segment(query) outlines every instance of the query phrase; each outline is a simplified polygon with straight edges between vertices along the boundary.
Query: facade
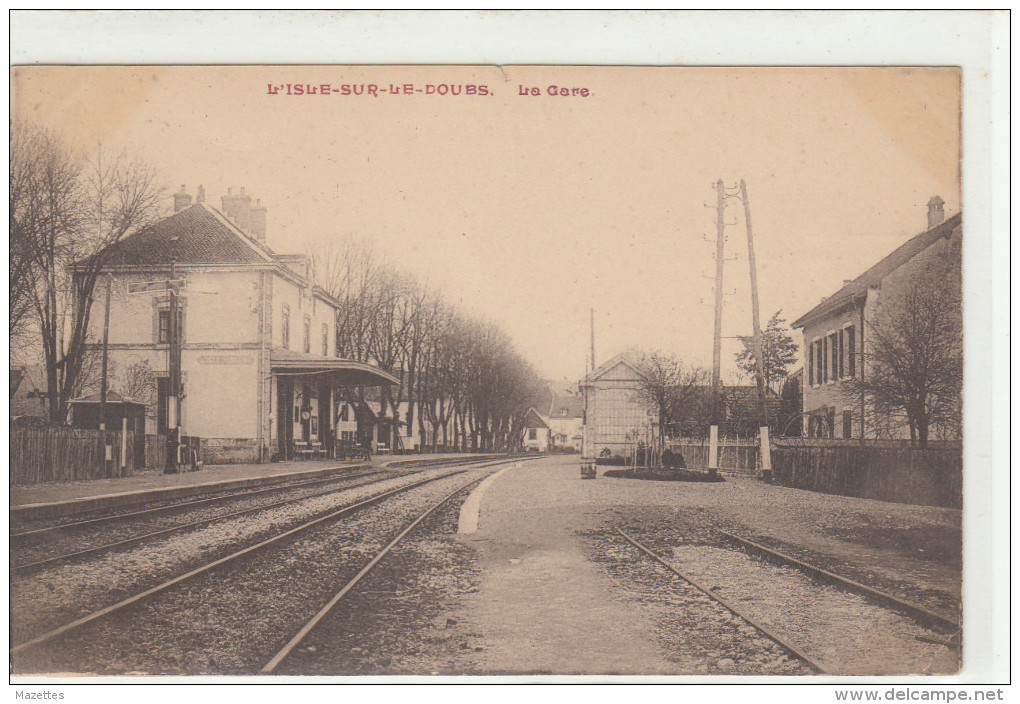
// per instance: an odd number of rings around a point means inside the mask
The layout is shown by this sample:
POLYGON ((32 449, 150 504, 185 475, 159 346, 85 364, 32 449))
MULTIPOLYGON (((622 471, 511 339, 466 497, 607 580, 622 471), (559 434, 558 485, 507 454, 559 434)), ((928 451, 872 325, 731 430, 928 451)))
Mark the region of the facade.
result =
MULTIPOLYGON (((792 327, 802 330, 805 367, 802 382, 803 433, 807 436, 837 438, 910 438, 905 418, 890 414, 878 414, 867 399, 848 391, 848 383, 859 376, 868 374, 870 351, 869 329, 882 313, 882 301, 895 291, 910 284, 932 262, 960 256, 963 217, 959 213, 945 221, 942 200, 936 196, 929 201, 928 228, 905 243, 855 279, 846 281, 842 288, 793 322, 792 327)), ((962 281, 945 281, 947 286, 962 287, 962 281)))
POLYGON ((528 452, 544 452, 548 451, 550 442, 550 428, 536 409, 530 408, 525 417, 523 426, 524 430, 523 449, 528 452))
POLYGON ((605 454, 627 456, 637 442, 649 443, 654 426, 654 418, 639 398, 640 381, 641 377, 636 363, 624 353, 609 360, 589 374, 581 384, 582 394, 586 394, 586 453, 593 452, 595 457, 605 454))
MULTIPOLYGON (((265 211, 244 194, 224 196, 222 212, 204 203, 201 188, 195 205, 184 191, 175 195, 176 213, 106 249, 102 276, 112 275, 109 333, 110 387, 151 399, 146 433, 166 434, 170 415, 169 390, 170 296, 159 286, 171 277, 184 282, 178 300, 182 395, 180 423, 182 434, 201 437, 202 458, 207 462, 248 462, 290 458, 327 451, 334 441, 333 430, 344 388, 396 383, 394 378, 370 365, 336 358, 336 300, 314 283, 308 257, 276 254, 265 245, 265 211)), ((93 351, 101 348, 104 296, 97 295, 89 336, 93 351)))
POLYGON ((550 429, 550 444, 555 448, 580 452, 582 448, 584 408, 583 399, 578 393, 561 392, 551 389, 551 395, 548 412, 543 416, 550 429))

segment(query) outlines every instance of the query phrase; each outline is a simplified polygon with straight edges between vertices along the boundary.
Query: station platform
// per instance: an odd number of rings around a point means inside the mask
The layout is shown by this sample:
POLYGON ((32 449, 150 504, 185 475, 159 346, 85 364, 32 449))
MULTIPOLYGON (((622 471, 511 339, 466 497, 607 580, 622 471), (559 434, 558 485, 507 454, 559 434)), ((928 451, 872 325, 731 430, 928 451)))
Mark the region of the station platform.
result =
POLYGON ((12 519, 29 520, 58 517, 78 513, 158 500, 171 500, 210 492, 244 488, 253 488, 278 482, 339 474, 369 467, 397 472, 403 469, 418 468, 453 460, 482 459, 494 457, 490 454, 434 454, 377 455, 369 461, 305 460, 256 464, 207 465, 199 471, 176 474, 141 473, 128 477, 10 487, 10 515, 12 519))

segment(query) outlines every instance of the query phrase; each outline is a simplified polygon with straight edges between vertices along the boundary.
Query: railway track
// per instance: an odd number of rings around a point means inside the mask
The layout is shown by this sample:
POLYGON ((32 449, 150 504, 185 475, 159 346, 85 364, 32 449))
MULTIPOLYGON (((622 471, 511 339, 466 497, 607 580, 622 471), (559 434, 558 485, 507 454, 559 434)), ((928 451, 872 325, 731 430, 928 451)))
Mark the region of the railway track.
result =
MULTIPOLYGON (((37 540, 41 535, 52 536, 58 543, 62 539, 78 542, 83 538, 78 532, 82 529, 99 529, 130 519, 150 519, 157 515, 165 518, 165 514, 184 512, 207 508, 209 505, 229 501, 249 501, 257 496, 281 494, 328 484, 332 486, 323 490, 300 493, 296 496, 239 510, 230 511, 164 527, 153 530, 142 525, 142 532, 87 548, 74 550, 36 559, 18 559, 15 555, 18 535, 12 535, 12 556, 11 575, 18 575, 131 546, 216 522, 269 510, 352 488, 385 480, 394 476, 383 471, 371 471, 353 475, 272 487, 141 511, 135 511, 81 522, 67 526, 59 526, 42 533, 35 531, 31 535, 37 540)), ((51 543, 22 547, 22 554, 53 547, 51 543)))
POLYGON ((432 505, 419 515, 388 543, 317 612, 312 616, 260 670, 260 674, 274 674, 280 666, 305 640, 322 620, 334 610, 345 596, 351 592, 398 544, 420 524, 457 496, 467 491, 481 482, 484 478, 478 478, 460 487, 432 505))
MULTIPOLYGON (((353 520, 372 506, 386 506, 388 499, 402 495, 413 494, 416 489, 460 475, 470 469, 457 469, 383 492, 313 519, 188 571, 128 597, 22 641, 11 649, 13 661, 25 662, 25 658, 40 651, 55 653, 69 639, 74 640, 82 631, 101 626, 105 622, 123 617, 124 612, 159 602, 156 596, 183 589, 182 585, 198 581, 200 577, 215 572, 222 577, 225 569, 244 570, 243 565, 263 554, 297 541, 317 528, 328 529, 347 519, 353 520)), ((362 576, 372 569, 393 546, 432 512, 481 478, 474 478, 447 495, 403 530, 367 568, 362 576)), ((480 464, 476 469, 517 461, 513 458, 480 464)), ((117 629, 113 629, 114 635, 121 632, 117 629)), ((189 593, 197 587, 187 588, 189 593)), ((356 576, 353 583, 361 578, 356 576)))
POLYGON ((697 580, 680 570, 670 562, 664 559, 621 529, 617 528, 617 532, 632 545, 673 573, 745 621, 751 626, 794 656, 802 661, 818 674, 831 674, 826 668, 804 652, 789 639, 781 635, 773 629, 755 619, 731 601, 718 594, 712 589, 702 584, 697 580))
POLYGON ((912 602, 806 562, 758 543, 720 529, 720 534, 749 552, 760 556, 777 564, 792 566, 812 577, 838 586, 847 590, 855 592, 876 603, 899 611, 912 618, 922 625, 942 631, 953 637, 945 643, 953 646, 961 631, 961 626, 959 622, 945 615, 934 612, 912 602))
POLYGON ((198 493, 196 498, 186 498, 182 500, 165 500, 153 499, 119 507, 124 510, 113 508, 87 511, 50 522, 44 519, 20 520, 12 516, 12 526, 21 526, 12 531, 9 537, 13 540, 23 540, 33 538, 43 538, 48 535, 83 527, 102 525, 142 516, 149 516, 182 508, 213 504, 224 501, 290 489, 316 485, 340 479, 363 475, 364 471, 378 472, 365 464, 328 470, 329 476, 305 480, 275 482, 255 488, 229 489, 212 489, 198 493), (362 470, 356 474, 351 474, 351 470, 362 470))
POLYGON ((788 556, 728 532, 720 531, 726 541, 738 547, 719 548, 712 546, 687 545, 676 549, 670 559, 664 558, 618 527, 616 532, 638 550, 728 610, 819 674, 888 674, 923 671, 929 674, 945 674, 958 668, 958 646, 951 641, 959 636, 959 625, 948 618, 901 599, 788 556), (889 653, 888 660, 875 659, 875 652, 889 653), (787 571, 791 568, 800 575, 799 581, 787 571), (764 567, 759 558, 779 567, 764 567))

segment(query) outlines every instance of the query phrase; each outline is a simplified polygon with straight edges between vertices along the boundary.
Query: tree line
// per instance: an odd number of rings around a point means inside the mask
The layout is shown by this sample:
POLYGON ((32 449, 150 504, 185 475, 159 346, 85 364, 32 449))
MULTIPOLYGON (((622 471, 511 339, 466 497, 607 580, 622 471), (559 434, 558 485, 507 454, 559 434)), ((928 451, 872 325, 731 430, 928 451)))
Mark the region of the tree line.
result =
POLYGON ((400 379, 398 384, 378 389, 381 413, 409 430, 416 428, 424 446, 476 450, 516 450, 522 445, 525 414, 541 395, 543 386, 537 373, 514 349, 508 335, 493 323, 470 316, 450 304, 438 290, 401 271, 365 241, 352 238, 316 243, 309 251, 317 281, 339 302, 336 336, 339 357, 372 363, 400 379))
MULTIPOLYGON (((10 125, 10 338, 12 350, 43 362, 49 421, 67 423, 70 400, 97 386, 98 358, 89 335, 91 316, 102 313, 102 279, 107 248, 169 214, 156 169, 126 154, 111 155, 101 148, 88 155, 72 149, 58 134, 31 123, 13 120, 10 125)), ((509 337, 493 323, 471 317, 450 304, 437 289, 420 283, 377 254, 369 244, 349 238, 318 243, 310 253, 318 283, 340 302, 336 328, 338 356, 377 365, 400 379, 399 385, 379 389, 382 414, 417 429, 429 445, 485 450, 514 449, 522 444, 524 416, 542 389, 535 370, 515 351, 509 337)), ((135 396, 150 398, 152 375, 142 372, 127 376, 135 396)))

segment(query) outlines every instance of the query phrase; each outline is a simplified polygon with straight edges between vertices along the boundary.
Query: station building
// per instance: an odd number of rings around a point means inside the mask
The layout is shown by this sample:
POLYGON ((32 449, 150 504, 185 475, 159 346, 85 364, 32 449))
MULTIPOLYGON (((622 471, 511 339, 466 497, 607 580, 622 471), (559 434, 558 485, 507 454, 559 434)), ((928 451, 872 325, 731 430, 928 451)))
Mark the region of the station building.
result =
POLYGON ((134 398, 148 398, 146 434, 166 434, 169 420, 169 295, 157 283, 168 280, 173 266, 175 278, 184 281, 178 304, 181 342, 182 434, 201 438, 201 456, 206 463, 259 462, 328 453, 332 446, 339 418, 358 387, 394 384, 398 380, 373 365, 337 358, 336 319, 339 302, 314 282, 308 257, 274 253, 266 244, 266 210, 243 191, 223 197, 221 211, 205 203, 201 186, 196 203, 183 189, 175 197, 174 214, 112 245, 104 254, 105 262, 91 315, 89 339, 93 352, 102 348, 105 275, 113 276, 108 339, 110 388, 128 390, 134 398), (151 282, 154 290, 138 292, 140 282, 151 282))

